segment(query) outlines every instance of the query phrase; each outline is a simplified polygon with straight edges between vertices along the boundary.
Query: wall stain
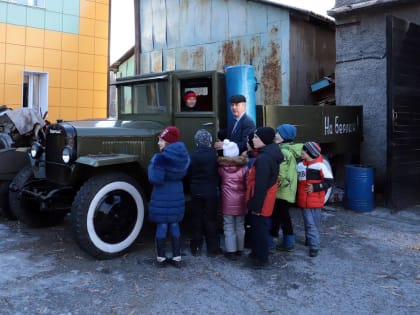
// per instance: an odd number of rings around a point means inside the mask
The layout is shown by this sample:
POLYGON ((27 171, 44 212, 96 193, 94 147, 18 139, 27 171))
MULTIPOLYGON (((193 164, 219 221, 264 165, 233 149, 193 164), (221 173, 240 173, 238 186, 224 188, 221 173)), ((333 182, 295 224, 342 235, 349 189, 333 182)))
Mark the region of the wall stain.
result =
POLYGON ((264 58, 264 64, 261 78, 261 82, 263 86, 264 90, 264 104, 280 104, 282 101, 281 96, 282 92, 281 81, 281 77, 280 52, 279 54, 280 49, 279 44, 271 41, 270 44, 270 53, 268 57, 264 58))

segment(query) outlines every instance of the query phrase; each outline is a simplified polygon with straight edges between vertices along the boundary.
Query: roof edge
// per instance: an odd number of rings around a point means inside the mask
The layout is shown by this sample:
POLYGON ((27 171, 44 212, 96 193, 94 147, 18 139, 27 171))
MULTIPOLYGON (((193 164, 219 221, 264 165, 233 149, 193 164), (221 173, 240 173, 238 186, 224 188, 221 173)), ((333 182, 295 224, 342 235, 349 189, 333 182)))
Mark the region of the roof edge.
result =
POLYGON ((332 9, 327 11, 328 15, 333 16, 331 17, 336 17, 347 14, 358 12, 362 10, 369 9, 385 7, 395 5, 400 5, 414 3, 418 3, 418 0, 370 0, 352 4, 339 7, 335 7, 332 9))

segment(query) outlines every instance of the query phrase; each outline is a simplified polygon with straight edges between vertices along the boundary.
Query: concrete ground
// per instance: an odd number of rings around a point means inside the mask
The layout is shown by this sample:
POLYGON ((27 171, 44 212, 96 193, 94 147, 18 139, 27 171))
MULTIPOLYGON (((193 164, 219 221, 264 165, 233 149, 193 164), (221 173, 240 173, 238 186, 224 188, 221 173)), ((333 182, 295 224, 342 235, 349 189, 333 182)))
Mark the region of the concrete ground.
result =
MULTIPOLYGON (((183 259, 184 267, 179 270, 169 266, 159 270, 154 264, 153 229, 147 226, 132 251, 119 258, 105 261, 94 260, 78 248, 70 236, 67 220, 59 227, 36 230, 27 228, 18 223, 0 219, 0 315, 37 314, 276 314, 420 314, 420 207, 393 213, 383 207, 367 213, 358 213, 335 206, 323 210, 322 233, 322 249, 318 257, 310 258, 303 242, 304 238, 301 214, 296 208, 292 212, 297 241, 296 250, 291 253, 277 252, 271 256, 271 263, 266 269, 254 270, 245 266, 246 257, 233 263, 222 256, 211 258, 190 256, 188 249, 183 259)), ((188 228, 184 226, 184 235, 188 237, 188 228)))

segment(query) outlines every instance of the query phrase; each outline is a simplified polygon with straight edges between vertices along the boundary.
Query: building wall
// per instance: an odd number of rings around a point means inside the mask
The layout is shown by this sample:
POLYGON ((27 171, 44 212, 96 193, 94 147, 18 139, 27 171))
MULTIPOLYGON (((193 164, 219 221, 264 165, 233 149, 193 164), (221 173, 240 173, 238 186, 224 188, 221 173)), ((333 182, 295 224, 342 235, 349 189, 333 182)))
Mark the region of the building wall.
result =
POLYGON ((290 104, 313 104, 314 100, 309 92, 311 84, 318 81, 325 76, 329 76, 335 72, 335 61, 336 57, 335 50, 335 28, 332 24, 317 25, 302 16, 294 16, 291 20, 291 25, 290 48, 290 104))
POLYGON ((376 182, 378 191, 382 191, 386 179, 387 131, 387 83, 386 34, 386 15, 392 15, 420 24, 420 4, 412 6, 388 6, 384 8, 380 7, 357 11, 336 17, 337 28, 336 35, 336 47, 337 52, 336 63, 336 98, 337 104, 348 105, 363 105, 364 123, 364 140, 361 147, 361 162, 375 167, 376 182))
POLYGON ((289 42, 290 30, 289 11, 283 8, 251 1, 237 0, 202 0, 198 1, 186 0, 176 1, 154 0, 137 0, 140 6, 140 38, 135 40, 140 40, 140 73, 146 73, 185 69, 198 71, 213 70, 223 71, 225 66, 244 64, 253 64, 255 68, 255 76, 260 83, 256 98, 257 104, 289 104, 289 42))
POLYGON ((60 118, 68 120, 96 117, 106 117, 107 113, 108 53, 108 38, 109 0, 47 0, 44 8, 39 8, 0 1, 0 103, 13 108, 18 108, 22 106, 22 83, 24 71, 48 73, 48 119, 53 120, 60 118))

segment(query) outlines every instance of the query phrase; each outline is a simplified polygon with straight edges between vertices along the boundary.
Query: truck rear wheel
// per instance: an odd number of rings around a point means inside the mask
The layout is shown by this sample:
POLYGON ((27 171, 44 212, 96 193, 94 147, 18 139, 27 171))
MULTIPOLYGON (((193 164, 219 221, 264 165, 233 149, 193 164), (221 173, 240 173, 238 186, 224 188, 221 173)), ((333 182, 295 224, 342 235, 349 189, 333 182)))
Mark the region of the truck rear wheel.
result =
POLYGON ((10 181, 1 181, 0 184, 0 205, 1 211, 4 217, 10 220, 15 220, 17 219, 13 212, 10 210, 9 201, 9 187, 10 181))
POLYGON ((144 202, 139 185, 130 177, 122 173, 110 173, 92 177, 81 187, 74 200, 71 211, 72 227, 75 238, 80 247, 93 256, 99 259, 108 259, 122 254, 131 247, 139 235, 143 224, 144 216, 144 202))
POLYGON ((23 190, 26 187, 30 187, 32 181, 34 177, 32 167, 29 165, 20 170, 10 184, 9 195, 9 202, 11 211, 17 218, 21 222, 30 227, 36 228, 54 226, 61 223, 68 212, 62 210, 58 211, 41 211, 40 203, 39 199, 36 198, 24 193, 23 190))

